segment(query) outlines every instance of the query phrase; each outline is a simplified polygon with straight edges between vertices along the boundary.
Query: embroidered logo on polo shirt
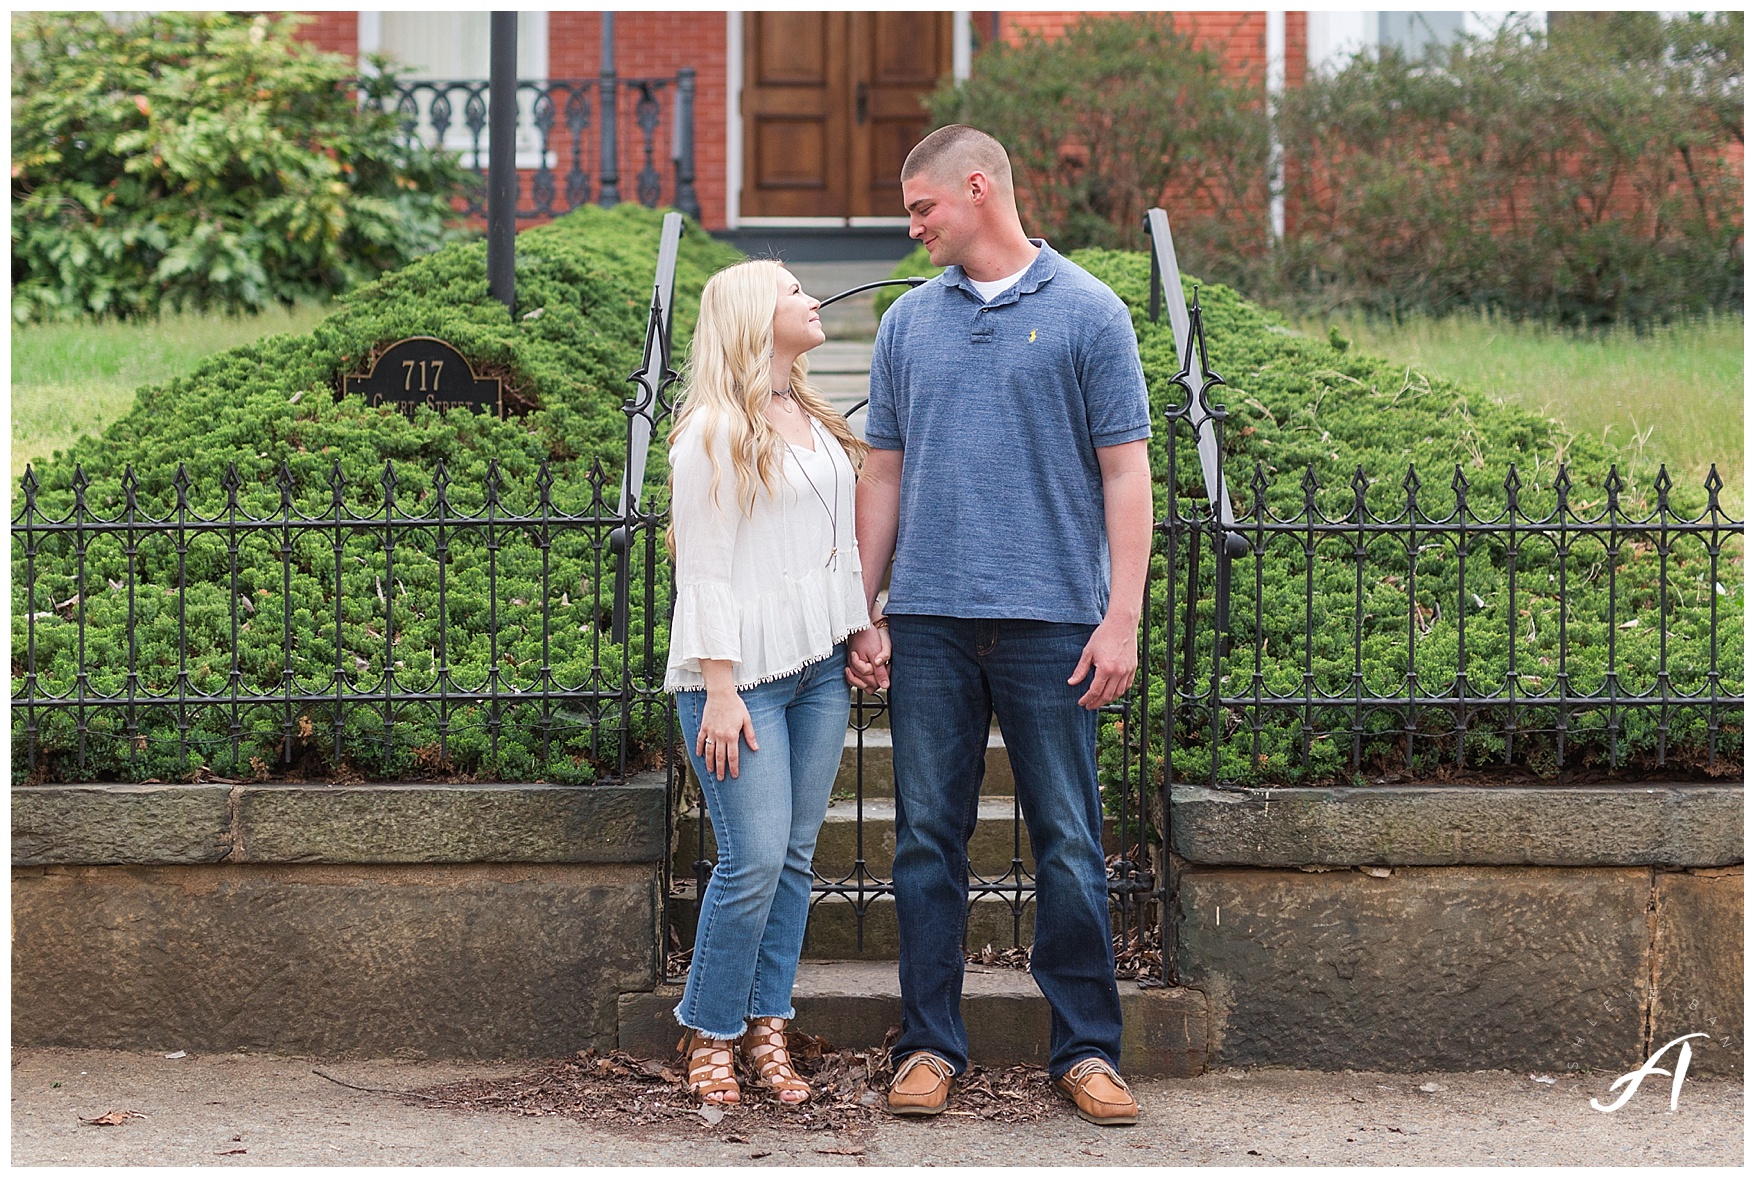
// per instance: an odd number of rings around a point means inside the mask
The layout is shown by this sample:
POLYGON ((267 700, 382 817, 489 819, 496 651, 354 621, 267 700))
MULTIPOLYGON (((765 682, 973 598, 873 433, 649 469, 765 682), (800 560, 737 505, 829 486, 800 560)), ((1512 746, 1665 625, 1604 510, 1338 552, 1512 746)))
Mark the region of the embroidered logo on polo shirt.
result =
POLYGON ((1029 336, 1029 342, 1034 343, 1037 337, 1037 331, 1033 328, 1029 336))

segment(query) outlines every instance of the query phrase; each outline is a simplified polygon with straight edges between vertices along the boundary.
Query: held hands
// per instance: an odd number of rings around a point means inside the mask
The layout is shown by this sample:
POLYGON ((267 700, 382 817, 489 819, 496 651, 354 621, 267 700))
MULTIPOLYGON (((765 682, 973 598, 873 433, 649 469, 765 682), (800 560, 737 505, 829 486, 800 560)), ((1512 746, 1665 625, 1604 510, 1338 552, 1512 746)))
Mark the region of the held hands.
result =
POLYGON ((853 634, 848 638, 846 679, 849 683, 864 690, 879 690, 889 687, 890 639, 887 627, 874 626, 853 634))
POLYGON ((741 697, 734 690, 722 693, 708 692, 696 744, 696 753, 703 757, 710 772, 723 782, 728 769, 732 779, 739 775, 739 737, 745 738, 752 752, 758 749, 752 720, 741 697))
POLYGON ((1084 708, 1095 710, 1113 701, 1131 687, 1137 667, 1137 627, 1106 618, 1095 631, 1083 650, 1075 671, 1067 681, 1069 685, 1076 685, 1094 668, 1092 682, 1078 702, 1084 708))

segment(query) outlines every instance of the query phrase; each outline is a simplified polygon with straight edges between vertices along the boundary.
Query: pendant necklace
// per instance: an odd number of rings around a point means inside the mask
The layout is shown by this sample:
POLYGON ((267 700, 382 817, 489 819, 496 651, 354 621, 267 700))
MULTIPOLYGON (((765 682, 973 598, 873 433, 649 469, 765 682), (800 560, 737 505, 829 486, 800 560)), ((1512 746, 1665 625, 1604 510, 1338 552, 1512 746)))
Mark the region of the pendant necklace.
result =
MULTIPOLYGON (((824 499, 801 459, 794 455, 794 459, 819 502, 830 517, 832 530, 831 547, 825 566, 838 569, 838 535, 839 469, 831 454, 829 458, 834 475, 833 493, 834 506, 824 499)), ((820 448, 824 443, 817 429, 815 419, 810 422, 813 442, 820 448)))

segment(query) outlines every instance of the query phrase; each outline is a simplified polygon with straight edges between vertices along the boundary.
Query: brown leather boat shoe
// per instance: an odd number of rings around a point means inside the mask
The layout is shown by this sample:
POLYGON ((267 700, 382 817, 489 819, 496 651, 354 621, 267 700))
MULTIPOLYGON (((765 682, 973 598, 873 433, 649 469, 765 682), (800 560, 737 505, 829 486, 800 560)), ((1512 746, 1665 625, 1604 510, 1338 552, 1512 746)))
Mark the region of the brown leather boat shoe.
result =
POLYGON ((1138 1106, 1120 1075, 1103 1058, 1093 1056, 1079 1061, 1055 1081, 1056 1089, 1073 1101, 1080 1117, 1088 1122, 1099 1125, 1132 1125, 1137 1122, 1138 1106))
POLYGON ((888 1090, 888 1108, 894 1114, 904 1116, 927 1116, 939 1114, 947 1107, 954 1074, 952 1067, 946 1061, 930 1052, 918 1051, 910 1055, 897 1070, 888 1090))

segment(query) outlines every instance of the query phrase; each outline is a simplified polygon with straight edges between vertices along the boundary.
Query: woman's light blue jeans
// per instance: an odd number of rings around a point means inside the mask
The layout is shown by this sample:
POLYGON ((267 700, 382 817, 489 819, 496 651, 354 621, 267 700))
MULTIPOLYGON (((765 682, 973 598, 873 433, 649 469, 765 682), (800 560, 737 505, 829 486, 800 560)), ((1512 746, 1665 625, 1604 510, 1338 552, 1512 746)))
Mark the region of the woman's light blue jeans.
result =
POLYGON ((707 697, 704 691, 677 691, 678 718, 697 780, 701 783, 718 848, 718 857, 703 898, 687 985, 674 1014, 680 1024, 713 1039, 737 1039, 751 1018, 794 1017, 791 998, 809 910, 812 856, 842 755, 849 714, 849 690, 844 678, 845 646, 840 643, 829 658, 808 665, 794 674, 738 691, 753 722, 759 750, 740 747, 738 777, 717 780, 694 750, 707 697))

